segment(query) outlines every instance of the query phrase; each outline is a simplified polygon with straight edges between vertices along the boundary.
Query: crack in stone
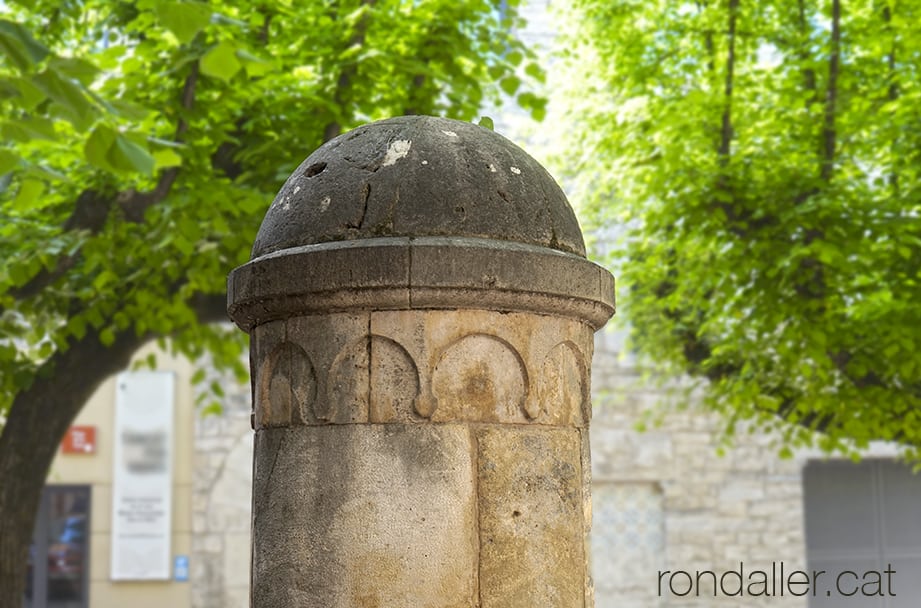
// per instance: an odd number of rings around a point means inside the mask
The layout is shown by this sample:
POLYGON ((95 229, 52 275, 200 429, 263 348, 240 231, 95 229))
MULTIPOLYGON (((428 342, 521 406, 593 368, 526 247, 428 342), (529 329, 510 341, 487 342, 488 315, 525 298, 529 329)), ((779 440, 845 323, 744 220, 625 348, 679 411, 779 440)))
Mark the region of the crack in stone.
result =
POLYGON ((367 181, 363 190, 363 197, 361 214, 357 222, 346 222, 345 227, 348 228, 358 230, 362 229, 364 224, 368 209, 368 203, 371 191, 371 184, 367 181))

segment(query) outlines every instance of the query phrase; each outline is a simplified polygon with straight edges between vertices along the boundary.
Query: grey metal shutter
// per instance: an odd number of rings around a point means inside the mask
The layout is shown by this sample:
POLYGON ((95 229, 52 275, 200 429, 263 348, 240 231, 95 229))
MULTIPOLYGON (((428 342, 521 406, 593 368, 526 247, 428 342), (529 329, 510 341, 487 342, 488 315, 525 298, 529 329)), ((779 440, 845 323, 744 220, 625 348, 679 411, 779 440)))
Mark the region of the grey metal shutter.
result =
POLYGON ((916 608, 921 605, 921 475, 913 475, 909 466, 889 460, 866 460, 860 463, 845 461, 811 462, 804 468, 805 525, 808 568, 812 571, 823 571, 809 601, 810 608, 845 607, 916 608), (843 594, 856 592, 848 598, 843 594))

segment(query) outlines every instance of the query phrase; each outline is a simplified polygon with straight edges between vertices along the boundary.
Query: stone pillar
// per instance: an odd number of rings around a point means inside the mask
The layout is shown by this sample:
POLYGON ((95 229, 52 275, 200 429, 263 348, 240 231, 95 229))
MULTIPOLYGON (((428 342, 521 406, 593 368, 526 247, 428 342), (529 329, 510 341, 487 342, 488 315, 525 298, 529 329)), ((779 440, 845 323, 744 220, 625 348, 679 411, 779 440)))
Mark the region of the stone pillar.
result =
POLYGON ((589 378, 593 333, 613 315, 613 277, 586 258, 578 223, 560 188, 537 162, 502 136, 469 123, 413 115, 365 125, 322 145, 290 176, 269 209, 258 234, 250 262, 232 271, 228 284, 228 313, 250 336, 255 438, 253 505, 252 606, 259 608, 585 608, 593 605, 587 541, 590 525, 589 378))

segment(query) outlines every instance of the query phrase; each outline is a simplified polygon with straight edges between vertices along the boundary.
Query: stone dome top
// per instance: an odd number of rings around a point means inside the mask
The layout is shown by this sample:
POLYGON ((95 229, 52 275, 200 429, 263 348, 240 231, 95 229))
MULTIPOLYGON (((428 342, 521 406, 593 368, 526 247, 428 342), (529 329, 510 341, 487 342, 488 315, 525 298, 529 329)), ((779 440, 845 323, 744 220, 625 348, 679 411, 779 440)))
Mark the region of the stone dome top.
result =
POLYGON ((296 169, 281 188, 262 222, 252 251, 253 258, 281 250, 320 243, 382 237, 476 237, 541 246, 585 257, 585 248, 578 222, 562 190, 544 168, 523 150, 497 133, 467 122, 427 116, 404 116, 367 124, 339 136, 320 147, 296 169))

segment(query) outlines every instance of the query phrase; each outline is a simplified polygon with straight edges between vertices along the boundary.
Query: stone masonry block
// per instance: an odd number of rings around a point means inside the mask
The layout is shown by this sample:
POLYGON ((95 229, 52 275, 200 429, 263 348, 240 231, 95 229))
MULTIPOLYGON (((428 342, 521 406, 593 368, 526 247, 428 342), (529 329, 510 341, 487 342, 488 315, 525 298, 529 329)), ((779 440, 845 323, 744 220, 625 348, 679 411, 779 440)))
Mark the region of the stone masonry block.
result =
POLYGON ((488 426, 477 432, 478 508, 480 528, 480 582, 481 608, 584 608, 586 599, 584 531, 580 434, 578 429, 488 426))
POLYGON ((348 424, 258 430, 255 448, 253 590, 254 605, 278 608, 465 608, 476 605, 476 526, 474 492, 474 468, 471 432, 462 425, 366 425, 348 424))

